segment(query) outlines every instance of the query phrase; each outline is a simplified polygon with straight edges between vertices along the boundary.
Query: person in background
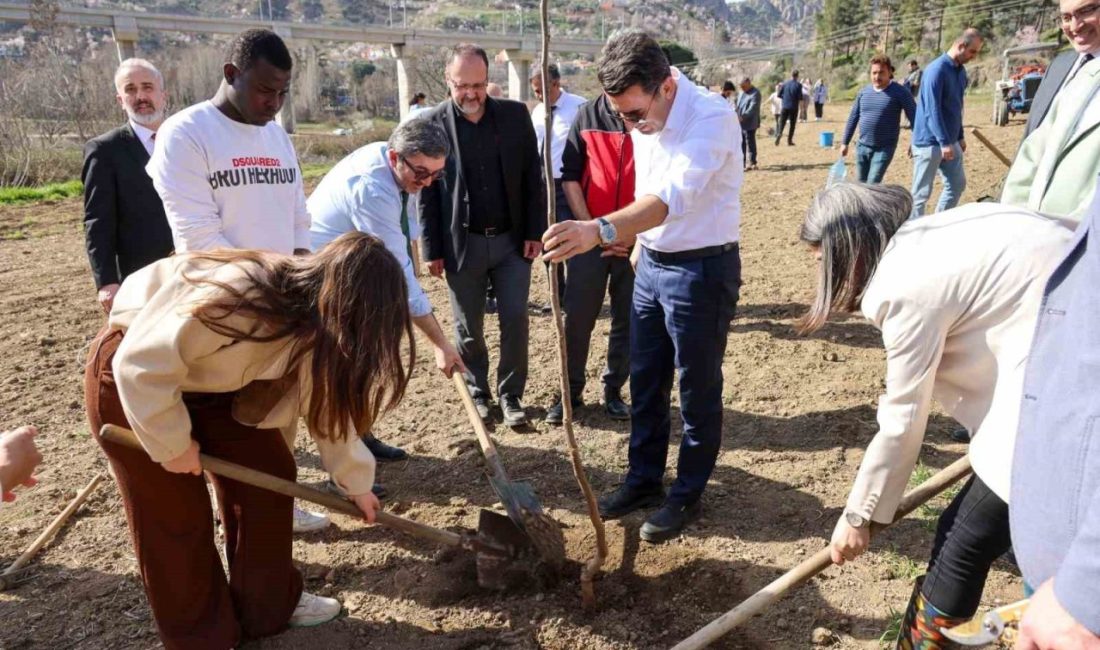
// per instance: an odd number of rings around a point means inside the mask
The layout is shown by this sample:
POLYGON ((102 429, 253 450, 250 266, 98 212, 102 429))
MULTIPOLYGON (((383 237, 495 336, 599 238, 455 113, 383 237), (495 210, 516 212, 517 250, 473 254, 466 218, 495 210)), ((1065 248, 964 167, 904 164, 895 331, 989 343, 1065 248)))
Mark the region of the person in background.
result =
POLYGON ((824 80, 819 78, 815 83, 811 92, 815 113, 815 121, 821 121, 823 117, 823 108, 828 98, 828 90, 824 80))
POLYGON ((1100 649, 1100 480, 1100 455, 1096 450, 1098 436, 1096 387, 1100 381, 1100 365, 1097 360, 1100 342, 1095 325, 1100 306, 1096 288, 1100 283, 1100 191, 1096 192, 1082 224, 1044 288, 1043 305, 1027 361, 1013 469, 1009 518, 1015 556, 1026 584, 1037 588, 1021 623, 1017 648, 1023 650, 1100 649))
MULTIPOLYGON (((431 303, 415 275, 412 263, 412 223, 415 219, 413 198, 442 175, 449 144, 446 135, 438 125, 418 119, 399 124, 387 141, 368 144, 341 160, 326 174, 308 199, 307 206, 312 217, 311 244, 314 251, 319 251, 345 232, 358 231, 378 237, 402 267, 409 294, 409 309, 413 323, 431 343, 437 368, 449 378, 454 368, 465 370, 458 352, 447 338, 434 315, 431 303)), ((385 462, 404 460, 409 456, 403 449, 384 443, 369 432, 361 432, 364 443, 377 460, 385 462)))
POLYGON ((816 195, 804 219, 801 236, 817 261, 817 294, 799 329, 805 334, 822 328, 831 313, 859 311, 881 331, 886 354, 885 391, 878 401, 878 430, 867 448, 830 543, 831 558, 837 565, 853 560, 867 550, 872 522, 885 523, 892 521, 920 454, 933 399, 975 434, 968 451, 975 472, 940 517, 926 575, 918 579, 902 619, 898 649, 937 650, 945 646, 941 627, 951 628, 970 619, 978 610, 985 582, 993 562, 1011 548, 1008 504, 1013 445, 1021 406, 1023 371, 1042 296, 1042 286, 1073 232, 1043 215, 994 203, 974 203, 935 215, 935 219, 911 219, 912 196, 900 186, 840 183, 816 195))
POLYGON ((548 260, 560 262, 599 246, 625 245, 638 237, 632 255, 636 270, 631 327, 630 379, 632 404, 629 469, 621 486, 598 499, 603 518, 619 518, 636 510, 662 504, 642 525, 640 538, 654 544, 672 539, 701 514, 703 493, 715 466, 721 444, 723 411, 723 358, 742 280, 739 247, 743 169, 736 116, 722 97, 694 84, 687 76, 671 66, 657 41, 640 29, 629 29, 612 36, 597 61, 597 75, 611 107, 631 130, 636 174, 635 202, 598 220, 554 223, 545 234, 548 260), (666 498, 663 484, 671 432, 671 393, 675 378, 679 379, 680 411, 683 427, 676 478, 666 498))
POLYGON ((809 79, 802 80, 802 96, 799 109, 799 118, 801 122, 808 122, 808 115, 809 107, 812 101, 813 87, 809 79))
POLYGON ((856 162, 858 181, 875 184, 881 182, 894 156, 900 135, 900 116, 904 113, 912 123, 916 108, 912 95, 903 87, 892 80, 893 67, 889 57, 883 54, 875 54, 870 61, 870 84, 859 91, 848 118, 842 140, 841 155, 847 157, 849 150, 849 144, 858 125, 860 136, 857 143, 856 162))
POLYGON ((421 92, 417 92, 413 97, 409 107, 409 115, 411 116, 428 108, 425 93, 421 92))
POLYGON ((442 180, 420 191, 420 215, 425 253, 432 276, 446 277, 455 325, 456 345, 469 372, 463 373, 480 416, 488 420, 494 387, 499 395, 504 425, 517 428, 528 422, 522 399, 527 384, 529 331, 528 302, 532 262, 542 251, 541 236, 546 227, 546 199, 536 135, 526 105, 516 101, 486 97, 489 72, 488 54, 475 44, 460 44, 453 49, 445 71, 451 96, 424 116, 447 132, 451 147, 442 180), (495 386, 489 383, 489 352, 485 343, 484 320, 487 287, 490 281, 496 293, 500 328, 499 355, 495 386))
POLYGON ((173 253, 172 233, 166 218, 163 204, 145 168, 154 150, 156 134, 165 117, 167 98, 162 74, 148 60, 132 58, 121 62, 114 75, 116 98, 127 117, 127 124, 91 140, 85 145, 83 169, 85 244, 100 304, 105 313, 109 312, 114 296, 123 280, 130 274, 152 262, 173 253))
POLYGON ((913 98, 918 97, 921 85, 922 71, 917 60, 913 59, 908 62, 908 73, 904 80, 904 86, 910 91, 913 98))
POLYGON ((745 164, 745 170, 754 170, 758 168, 757 161, 757 131, 760 127, 761 95, 760 91, 753 86, 750 77, 744 77, 740 83, 741 93, 738 98, 736 109, 742 132, 742 153, 745 164))
POLYGON ((777 83, 773 92, 768 98, 769 103, 774 121, 773 133, 778 135, 781 131, 782 101, 781 94, 783 83, 777 83))
POLYGON ((494 82, 489 82, 486 87, 486 93, 488 97, 491 97, 496 99, 500 99, 504 98, 504 94, 503 89, 500 85, 494 82))
POLYGON ((912 155, 914 166, 911 192, 914 199, 914 218, 924 215, 926 205, 930 198, 937 173, 943 180, 943 188, 936 210, 941 212, 957 205, 966 187, 964 160, 966 145, 963 129, 964 94, 969 82, 964 65, 979 55, 984 40, 978 31, 972 28, 964 31, 955 41, 948 51, 929 64, 922 77, 913 132, 912 155))
POLYGON ((34 470, 42 462, 42 457, 33 440, 38 432, 34 426, 22 426, 10 431, 0 432, 0 493, 2 493, 2 502, 10 502, 16 499, 14 489, 19 486, 30 487, 37 485, 37 481, 33 475, 34 470))
POLYGON ((209 494, 203 479, 200 452, 292 482, 298 468, 290 448, 301 417, 317 447, 323 465, 370 523, 381 506, 371 491, 376 463, 358 435, 401 401, 415 360, 406 289, 400 266, 377 238, 350 232, 315 255, 299 256, 230 249, 173 256, 147 266, 122 284, 107 323, 92 342, 85 371, 85 401, 92 434, 112 467, 124 505, 140 575, 163 647, 223 650, 240 646, 242 641, 277 634, 288 626, 305 627, 330 621, 341 613, 341 602, 303 591, 303 579, 292 558, 292 497, 213 475, 229 570, 228 580, 215 539, 209 494), (99 437, 104 423, 131 428, 142 446, 134 449, 99 437))
POLYGON ((731 80, 728 80, 723 83, 720 94, 727 102, 732 107, 736 109, 738 98, 736 87, 731 80))
MULTIPOLYGON (((284 128, 274 121, 286 98, 294 62, 283 40, 272 31, 250 28, 233 39, 222 73, 223 77, 214 97, 176 113, 161 126, 155 150, 146 168, 164 204, 166 216, 172 231, 176 253, 232 248, 269 251, 282 254, 310 254, 310 219, 295 149, 284 128)), ((326 515, 294 507, 294 531, 307 532, 325 528, 331 522, 326 515)))
POLYGON ((799 70, 793 70, 790 79, 784 83, 777 92, 781 102, 781 115, 779 125, 776 132, 775 145, 778 146, 786 125, 790 124, 786 143, 790 146, 794 145, 793 138, 798 118, 798 113, 804 97, 802 84, 799 80, 799 70))

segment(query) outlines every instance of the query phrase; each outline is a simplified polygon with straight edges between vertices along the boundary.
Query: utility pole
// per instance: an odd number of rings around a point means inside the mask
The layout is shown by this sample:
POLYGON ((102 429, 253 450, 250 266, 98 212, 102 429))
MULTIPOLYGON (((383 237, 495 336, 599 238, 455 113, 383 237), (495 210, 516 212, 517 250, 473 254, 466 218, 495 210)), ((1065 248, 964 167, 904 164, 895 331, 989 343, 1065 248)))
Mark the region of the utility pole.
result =
POLYGON ((402 0, 402 11, 403 29, 407 29, 408 25, 407 24, 407 4, 406 0, 402 0))

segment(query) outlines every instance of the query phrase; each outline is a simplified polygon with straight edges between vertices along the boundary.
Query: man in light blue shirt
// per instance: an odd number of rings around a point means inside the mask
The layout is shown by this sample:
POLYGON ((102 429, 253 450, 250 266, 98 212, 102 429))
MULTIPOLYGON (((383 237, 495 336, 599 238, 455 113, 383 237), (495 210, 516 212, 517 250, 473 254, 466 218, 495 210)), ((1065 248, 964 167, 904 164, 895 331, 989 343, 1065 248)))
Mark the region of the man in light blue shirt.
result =
MULTIPOLYGON (((328 172, 309 198, 307 204, 311 219, 311 245, 316 252, 342 234, 355 230, 378 237, 404 268, 413 323, 420 329, 433 345, 437 367, 449 378, 455 369, 466 370, 459 354, 447 338, 433 314, 431 302, 416 277, 411 259, 410 223, 416 221, 413 200, 418 192, 441 178, 449 148, 448 137, 438 125, 424 120, 414 119, 398 125, 387 142, 371 143, 348 155, 328 172)), ((407 456, 404 452, 369 437, 364 441, 379 460, 398 460, 407 456)))
POLYGON ((922 76, 913 131, 912 156, 914 163, 912 193, 914 201, 913 217, 923 216, 926 205, 931 195, 937 171, 943 180, 944 187, 935 212, 941 212, 956 206, 966 186, 963 158, 966 147, 963 131, 963 100, 968 81, 964 65, 976 57, 982 48, 983 40, 979 32, 973 28, 965 30, 953 44, 950 50, 928 65, 922 76))

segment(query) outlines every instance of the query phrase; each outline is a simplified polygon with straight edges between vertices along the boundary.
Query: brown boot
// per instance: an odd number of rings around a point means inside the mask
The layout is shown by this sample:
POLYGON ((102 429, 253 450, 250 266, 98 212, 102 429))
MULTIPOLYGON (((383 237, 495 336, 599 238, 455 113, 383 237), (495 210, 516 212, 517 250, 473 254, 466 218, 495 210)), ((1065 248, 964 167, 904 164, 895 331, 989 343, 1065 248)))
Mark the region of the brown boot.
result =
POLYGON ((945 637, 939 629, 953 627, 968 621, 968 617, 952 617, 941 612, 925 599, 921 593, 924 575, 916 579, 912 595, 902 620, 895 650, 941 650, 957 646, 945 637))

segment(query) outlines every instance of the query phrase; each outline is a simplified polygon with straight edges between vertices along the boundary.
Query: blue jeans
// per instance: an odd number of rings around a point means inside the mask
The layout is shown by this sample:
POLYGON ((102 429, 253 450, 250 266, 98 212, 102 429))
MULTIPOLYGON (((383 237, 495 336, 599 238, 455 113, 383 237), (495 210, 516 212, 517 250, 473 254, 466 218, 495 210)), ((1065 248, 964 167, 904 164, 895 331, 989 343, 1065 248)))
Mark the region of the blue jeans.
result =
POLYGON ((670 399, 674 376, 678 374, 683 432, 676 478, 667 500, 676 505, 690 505, 700 498, 715 465, 721 442, 723 408, 722 393, 723 385, 722 364, 730 325, 739 296, 741 277, 739 249, 700 259, 670 263, 659 263, 650 251, 643 249, 637 268, 634 289, 630 338, 630 376, 632 424, 626 485, 644 490, 660 487, 665 470, 671 429, 670 399))
POLYGON ((952 144, 955 154, 954 161, 944 161, 940 146, 912 147, 914 166, 912 192, 914 203, 912 218, 916 218, 924 215, 926 206, 931 195, 937 170, 942 180, 944 187, 935 212, 940 212, 956 207, 966 187, 966 180, 963 165, 963 153, 959 144, 952 144))
POLYGON ((896 146, 887 148, 875 148, 857 142, 856 166, 859 182, 875 184, 881 183, 884 176, 892 160, 896 150, 896 146))

